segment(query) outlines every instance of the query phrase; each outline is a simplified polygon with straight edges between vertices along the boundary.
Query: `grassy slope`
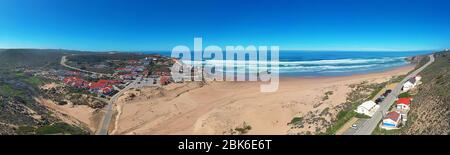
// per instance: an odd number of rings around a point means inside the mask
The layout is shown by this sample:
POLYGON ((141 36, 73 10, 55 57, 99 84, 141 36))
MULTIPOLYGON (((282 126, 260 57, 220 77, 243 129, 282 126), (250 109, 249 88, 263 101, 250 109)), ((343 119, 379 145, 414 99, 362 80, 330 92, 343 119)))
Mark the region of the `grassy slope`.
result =
POLYGON ((450 63, 450 52, 442 52, 435 54, 436 61, 424 70, 421 74, 423 78, 423 84, 418 87, 419 93, 415 96, 411 106, 411 110, 409 114, 409 121, 404 129, 402 129, 401 134, 450 134, 450 63))
POLYGON ((38 68, 37 67, 45 68, 54 67, 58 67, 61 56, 66 54, 70 51, 56 50, 46 50, 24 49, 5 49, 0 51, 0 123, 4 123, 0 127, 0 134, 51 134, 55 133, 74 134, 86 134, 88 133, 77 127, 66 124, 61 122, 56 118, 45 108, 32 99, 32 96, 36 94, 37 87, 43 83, 42 79, 33 76, 29 76, 22 73, 13 71, 14 67, 38 68), (43 119, 35 119, 29 111, 28 108, 38 113, 43 119))
MULTIPOLYGON (((400 134, 413 135, 411 134, 418 135, 441 134, 446 135, 450 134, 450 68, 450 52, 442 52, 435 54, 436 61, 428 67, 422 72, 419 74, 423 76, 422 83, 418 88, 418 93, 413 97, 414 99, 411 104, 411 110, 408 115, 408 121, 401 129, 388 131, 377 128, 376 129, 373 134, 380 135, 396 135, 400 134)), ((429 59, 423 59, 420 64, 424 64, 429 59)))

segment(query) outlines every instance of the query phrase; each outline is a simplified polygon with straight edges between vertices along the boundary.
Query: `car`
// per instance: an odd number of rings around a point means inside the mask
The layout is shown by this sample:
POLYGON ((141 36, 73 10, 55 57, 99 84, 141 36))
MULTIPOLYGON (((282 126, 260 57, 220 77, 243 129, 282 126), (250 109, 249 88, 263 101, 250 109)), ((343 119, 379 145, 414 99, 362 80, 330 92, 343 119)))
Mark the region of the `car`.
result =
POLYGON ((393 91, 389 89, 390 90, 386 90, 383 94, 382 96, 386 97, 393 91))
POLYGON ((383 102, 384 98, 379 98, 375 100, 375 103, 378 104, 382 102, 383 102))
POLYGON ((353 129, 357 129, 357 125, 355 124, 354 124, 350 127, 353 129))
POLYGON ((389 89, 384 92, 387 94, 388 94, 392 92, 392 91, 393 90, 389 89))

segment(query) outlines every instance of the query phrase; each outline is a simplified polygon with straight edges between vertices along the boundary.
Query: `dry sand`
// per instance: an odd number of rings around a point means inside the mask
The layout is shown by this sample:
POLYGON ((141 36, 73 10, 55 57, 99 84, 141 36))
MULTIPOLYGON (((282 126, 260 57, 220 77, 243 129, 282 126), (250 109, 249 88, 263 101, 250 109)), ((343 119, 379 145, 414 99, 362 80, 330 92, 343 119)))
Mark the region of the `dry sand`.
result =
POLYGON ((73 105, 69 104, 65 105, 58 105, 52 101, 48 99, 39 98, 35 98, 36 101, 41 104, 45 106, 55 113, 55 115, 63 121, 70 124, 79 125, 89 128, 92 132, 97 130, 98 126, 98 118, 97 114, 94 109, 84 105, 73 105))
POLYGON ((201 86, 197 83, 172 84, 163 88, 146 88, 130 91, 121 96, 116 106, 120 108, 121 114, 118 120, 116 134, 230 134, 230 130, 241 126, 244 122, 253 128, 247 134, 288 134, 290 129, 289 123, 294 116, 300 116, 312 111, 330 108, 345 102, 347 95, 351 90, 348 85, 367 81, 371 83, 377 83, 387 81, 393 76, 405 74, 412 70, 415 66, 408 66, 384 72, 337 77, 303 78, 284 78, 280 80, 279 90, 273 93, 260 93, 259 88, 261 83, 257 82, 214 82, 201 86), (333 91, 328 100, 319 105, 326 91, 333 91), (136 97, 129 97, 133 93, 136 97))

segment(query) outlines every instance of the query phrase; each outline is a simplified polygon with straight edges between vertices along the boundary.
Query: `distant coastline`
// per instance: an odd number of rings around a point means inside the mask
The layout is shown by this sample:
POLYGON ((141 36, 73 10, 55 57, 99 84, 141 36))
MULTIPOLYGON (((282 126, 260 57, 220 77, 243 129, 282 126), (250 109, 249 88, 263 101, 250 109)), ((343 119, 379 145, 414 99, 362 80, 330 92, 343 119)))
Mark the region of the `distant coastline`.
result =
MULTIPOLYGON (((405 66, 411 65, 411 61, 408 61, 413 57, 432 53, 432 50, 410 51, 397 51, 393 52, 383 51, 312 51, 304 50, 306 51, 283 50, 280 53, 280 76, 285 77, 324 77, 345 76, 370 73, 382 72, 405 66)), ((105 51, 103 52, 94 52, 97 53, 120 53, 155 54, 171 57, 171 51, 137 51, 133 52, 125 51, 105 51)), ((238 67, 246 68, 251 73, 255 73, 258 71, 256 67, 257 63, 252 63, 248 66, 245 66, 245 62, 238 63, 238 67)), ((44 51, 47 50, 51 51, 74 52, 89 53, 93 51, 81 51, 62 49, 39 49, 44 51)), ((191 62, 194 63, 206 63, 204 62, 191 62)), ((1 49, 0 52, 6 50, 8 49, 1 49)))
MULTIPOLYGON (((432 52, 431 50, 429 51, 405 51, 401 52, 397 51, 396 52, 378 51, 280 51, 280 58, 279 62, 280 68, 280 76, 285 77, 322 77, 345 76, 369 73, 381 72, 411 65, 411 57, 428 54, 432 52)), ((245 65, 246 62, 241 61, 237 61, 237 67, 246 68, 248 73, 257 73, 257 62, 249 62, 249 65, 245 65)), ((146 54, 158 54, 171 57, 171 52, 163 52, 142 52, 146 54)), ((186 63, 195 63, 199 64, 207 62, 192 61, 186 63)), ((230 63, 230 59, 224 62, 226 63, 230 63)), ((208 63, 216 63, 213 61, 208 61, 208 63)))

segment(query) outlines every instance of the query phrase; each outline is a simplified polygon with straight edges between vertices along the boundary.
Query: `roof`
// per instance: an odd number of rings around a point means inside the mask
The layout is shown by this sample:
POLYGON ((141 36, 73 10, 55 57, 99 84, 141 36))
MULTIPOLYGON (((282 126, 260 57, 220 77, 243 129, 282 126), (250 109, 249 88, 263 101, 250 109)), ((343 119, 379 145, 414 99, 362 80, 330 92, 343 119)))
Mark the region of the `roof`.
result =
POLYGON ((107 85, 104 83, 96 82, 94 83, 90 83, 92 84, 88 87, 91 89, 95 89, 104 87, 107 85))
POLYGON ((75 86, 81 86, 85 84, 87 82, 82 79, 77 77, 67 77, 63 79, 64 83, 75 86))
POLYGON ((113 87, 111 86, 107 86, 101 89, 102 91, 102 93, 107 93, 113 90, 113 87))
POLYGON ((373 108, 376 104, 375 102, 371 101, 367 101, 363 103, 359 106, 369 110, 373 108))
POLYGON ((416 81, 415 77, 413 78, 411 78, 407 81, 409 81, 414 84, 416 81))
POLYGON ((414 85, 414 83, 413 83, 409 80, 407 81, 403 84, 404 86, 409 85, 414 85))
POLYGON ((411 98, 400 98, 397 100, 397 104, 402 104, 409 105, 411 101, 411 98))
POLYGON ((400 118, 400 114, 398 112, 394 111, 387 113, 385 117, 383 118, 386 119, 390 119, 394 121, 396 121, 400 118))

